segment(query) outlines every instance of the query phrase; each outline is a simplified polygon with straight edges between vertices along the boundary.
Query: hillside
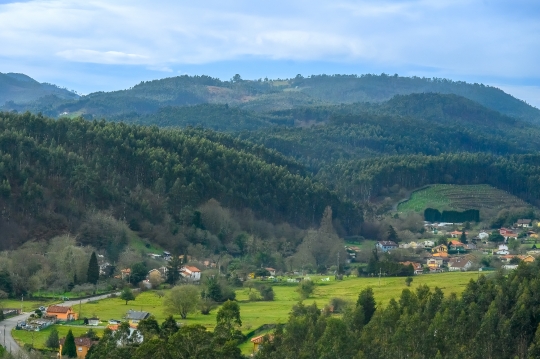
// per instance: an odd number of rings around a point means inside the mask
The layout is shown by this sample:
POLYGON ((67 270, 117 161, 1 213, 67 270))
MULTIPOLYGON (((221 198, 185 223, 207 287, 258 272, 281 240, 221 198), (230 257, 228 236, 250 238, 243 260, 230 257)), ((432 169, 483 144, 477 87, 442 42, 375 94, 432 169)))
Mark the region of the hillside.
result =
POLYGON ((184 128, 189 126, 206 128, 218 131, 225 131, 229 132, 236 131, 256 130, 279 125, 291 126, 295 124, 291 119, 281 116, 274 116, 267 114, 256 113, 229 106, 226 104, 201 104, 199 105, 176 107, 171 106, 161 108, 155 113, 141 115, 136 112, 109 117, 110 120, 129 123, 134 123, 144 125, 156 125, 159 127, 179 127, 184 128))
POLYGON ((30 110, 56 117, 65 112, 92 117, 114 116, 133 113, 140 115, 155 113, 161 108, 203 104, 228 104, 248 111, 263 112, 295 108, 348 103, 366 102, 377 103, 389 100, 396 95, 403 95, 415 93, 432 93, 453 94, 465 97, 495 111, 533 123, 540 123, 540 111, 494 87, 442 79, 432 79, 413 77, 387 76, 389 75, 314 75, 308 78, 299 77, 283 80, 242 80, 239 75, 230 81, 224 81, 206 76, 184 76, 144 82, 122 91, 92 93, 77 100, 51 104, 47 103, 20 105, 17 100, 2 109, 7 110, 30 110))
POLYGON ((499 155, 522 154, 539 151, 540 147, 535 139, 540 135, 540 129, 527 123, 486 108, 472 101, 456 95, 426 94, 401 95, 380 104, 357 104, 300 108, 270 112, 272 116, 284 118, 295 123, 296 127, 275 127, 248 133, 242 133, 240 137, 279 151, 300 161, 316 172, 323 166, 339 161, 390 155, 418 154, 433 155, 456 152, 485 152, 499 155), (316 126, 304 126, 300 124, 316 124, 316 126))
POLYGON ((455 210, 462 211, 470 209, 493 209, 497 210, 514 207, 525 207, 526 205, 523 201, 514 196, 510 195, 506 192, 487 185, 433 185, 420 190, 413 192, 408 200, 402 201, 398 206, 397 210, 405 212, 409 211, 422 212, 427 208, 434 208, 440 211, 447 210, 455 210))
POLYGON ((72 92, 47 83, 40 83, 30 77, 23 74, 13 73, 0 73, 0 105, 4 105, 7 101, 12 103, 5 105, 9 107, 16 104, 27 104, 36 101, 41 98, 47 96, 53 96, 63 101, 76 99, 80 96, 72 92))
MULTIPOLYGON (((180 247, 189 245, 189 239, 177 236, 179 226, 191 227, 195 208, 211 199, 216 199, 232 211, 250 210, 253 214, 273 223, 287 222, 294 226, 305 228, 318 223, 326 206, 332 206, 335 217, 340 219, 343 228, 352 231, 362 220, 361 215, 351 203, 342 201, 322 185, 303 175, 301 166, 272 151, 219 134, 207 134, 203 131, 160 130, 155 127, 128 126, 124 124, 66 119, 54 120, 29 114, 21 115, 2 113, 0 117, 0 205, 3 209, 0 222, 2 237, 0 243, 4 249, 15 246, 28 239, 46 239, 65 232, 79 233, 83 224, 94 212, 103 212, 127 223, 134 229, 146 228, 146 237, 167 237, 163 240, 180 247)), ((88 243, 100 248, 96 243, 88 243)))
POLYGON ((393 187, 408 189, 413 189, 432 184, 453 184, 466 185, 487 184, 510 193, 536 206, 540 205, 540 154, 503 156, 483 153, 449 153, 436 156, 416 155, 387 156, 369 159, 342 161, 335 164, 324 166, 316 177, 347 197, 359 201, 366 200, 387 193, 393 187))

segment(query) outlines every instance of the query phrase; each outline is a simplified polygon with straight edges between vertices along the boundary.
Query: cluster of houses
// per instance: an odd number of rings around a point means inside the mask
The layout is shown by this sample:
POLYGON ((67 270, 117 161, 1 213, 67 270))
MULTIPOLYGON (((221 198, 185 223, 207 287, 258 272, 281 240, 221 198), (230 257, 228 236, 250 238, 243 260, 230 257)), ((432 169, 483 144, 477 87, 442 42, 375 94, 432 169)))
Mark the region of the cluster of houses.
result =
MULTIPOLYGON (((494 248, 478 248, 478 244, 489 244, 490 233, 482 231, 468 243, 463 243, 459 240, 464 233, 467 237, 469 232, 459 231, 445 231, 440 229, 446 227, 449 223, 425 223, 426 227, 435 233, 446 234, 449 238, 448 243, 436 245, 434 241, 428 240, 398 244, 392 241, 378 241, 375 248, 382 252, 390 252, 398 248, 421 250, 420 256, 425 262, 401 262, 404 266, 412 265, 415 274, 430 273, 436 273, 444 271, 466 271, 477 265, 477 256, 473 256, 474 251, 482 250, 482 255, 494 255, 503 263, 502 267, 506 269, 515 269, 520 261, 529 262, 535 262, 535 255, 540 255, 540 250, 529 250, 526 255, 514 255, 510 253, 507 243, 510 239, 517 239, 521 232, 525 234, 528 239, 538 239, 538 234, 531 230, 524 232, 524 229, 531 228, 534 223, 529 219, 519 219, 512 228, 500 228, 498 231, 505 241, 494 248)), ((356 247, 349 247, 351 253, 356 247)), ((487 268, 478 268, 482 270, 487 268)))
MULTIPOLYGON (((201 279, 201 270, 194 266, 185 265, 179 268, 179 273, 181 277, 187 282, 192 283, 199 283, 201 279)), ((164 281, 167 277, 169 269, 165 266, 161 267, 152 269, 147 273, 146 279, 142 281, 142 284, 149 289, 153 288, 149 277, 157 274, 164 281)), ((120 269, 120 274, 114 277, 116 278, 128 281, 130 280, 131 272, 131 268, 126 268, 121 270, 120 269)))
MULTIPOLYGON (((78 313, 74 312, 72 307, 65 306, 53 305, 45 309, 43 317, 39 319, 30 320, 25 323, 20 323, 16 328, 25 330, 38 331, 56 323, 61 320, 66 321, 78 319, 78 313)), ((138 325, 141 320, 149 318, 151 314, 149 312, 141 311, 129 310, 126 314, 123 320, 129 323, 129 336, 130 340, 141 343, 143 339, 142 335, 137 330, 138 325)), ((89 350, 97 341, 84 336, 75 338, 75 343, 77 354, 77 358, 85 358, 89 350)), ((122 320, 110 319, 106 327, 113 331, 118 330, 122 320)), ((100 324, 99 318, 90 318, 87 325, 96 326, 100 324)), ((59 351, 57 356, 61 358, 62 348, 65 342, 65 338, 59 339, 59 351)))

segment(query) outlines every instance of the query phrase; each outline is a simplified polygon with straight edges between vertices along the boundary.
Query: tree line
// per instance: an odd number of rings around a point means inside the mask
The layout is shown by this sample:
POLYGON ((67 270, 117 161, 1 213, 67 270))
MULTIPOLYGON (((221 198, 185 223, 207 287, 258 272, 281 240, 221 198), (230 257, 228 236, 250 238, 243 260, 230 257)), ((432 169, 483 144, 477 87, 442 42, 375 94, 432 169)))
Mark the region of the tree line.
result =
POLYGON ((464 211, 459 211, 445 210, 441 213, 438 209, 426 208, 424 211, 424 220, 431 222, 448 222, 453 223, 476 222, 480 222, 480 215, 479 210, 472 209, 464 211))

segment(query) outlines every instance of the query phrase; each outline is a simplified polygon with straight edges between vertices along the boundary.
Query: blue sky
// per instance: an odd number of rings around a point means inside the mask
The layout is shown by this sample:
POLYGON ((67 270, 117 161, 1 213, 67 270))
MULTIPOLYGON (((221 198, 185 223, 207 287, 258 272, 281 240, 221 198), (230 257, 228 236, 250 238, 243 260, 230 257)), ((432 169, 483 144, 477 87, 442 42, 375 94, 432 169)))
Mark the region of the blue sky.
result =
POLYGON ((245 79, 293 77, 299 73, 305 76, 323 73, 383 73, 411 76, 441 77, 496 86, 540 108, 540 1, 459 0, 331 1, 252 1, 171 1, 103 0, 77 1, 56 0, 15 2, 0 0, 0 72, 23 72, 42 82, 50 82, 83 93, 129 88, 140 81, 186 74, 205 74, 229 80, 237 72, 245 79))

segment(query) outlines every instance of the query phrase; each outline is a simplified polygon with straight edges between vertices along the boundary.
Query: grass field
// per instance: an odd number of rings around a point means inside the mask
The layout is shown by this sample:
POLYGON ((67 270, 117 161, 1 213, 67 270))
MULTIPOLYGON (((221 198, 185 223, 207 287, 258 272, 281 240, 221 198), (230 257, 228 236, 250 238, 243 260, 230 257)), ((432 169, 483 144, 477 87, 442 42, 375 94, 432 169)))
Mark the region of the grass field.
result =
POLYGON ((479 209, 485 208, 488 209, 528 206, 524 201, 504 191, 495 188, 489 185, 454 185, 438 184, 412 193, 410 199, 399 204, 398 211, 403 212, 411 211, 420 212, 429 207, 441 210, 448 209, 456 210, 479 209))
MULTIPOLYGON (((387 304, 391 298, 397 298, 406 287, 402 277, 382 278, 380 287, 378 278, 360 278, 354 277, 346 278, 342 281, 334 281, 333 277, 330 277, 330 282, 320 282, 318 277, 311 277, 318 282, 313 296, 305 301, 306 305, 316 302, 318 306, 322 307, 334 297, 340 297, 348 300, 355 301, 360 291, 369 286, 373 287, 377 302, 383 305, 387 304)), ((296 289, 296 285, 291 283, 280 283, 273 286, 275 294, 275 300, 271 302, 248 302, 249 289, 237 289, 237 299, 240 303, 243 331, 247 332, 257 328, 264 324, 283 323, 287 321, 290 310, 300 299, 296 289)), ((162 300, 154 292, 150 291, 141 294, 127 305, 120 298, 110 298, 82 305, 82 316, 97 316, 103 320, 116 319, 121 319, 129 309, 147 311, 154 315, 158 321, 163 321, 167 316, 162 305, 162 300)), ((432 275, 415 276, 411 288, 424 284, 433 287, 438 286, 447 294, 452 292, 461 293, 470 279, 477 277, 477 273, 469 272, 461 273, 455 272, 432 275)), ((192 314, 185 320, 175 317, 179 321, 186 324, 200 324, 210 329, 214 328, 216 309, 210 315, 192 314)))
MULTIPOLYGON (((13 330, 12 335, 14 338, 21 346, 25 344, 33 344, 34 348, 39 349, 45 349, 45 342, 50 333, 53 326, 50 327, 38 332, 33 332, 22 330, 13 330)), ((81 336, 87 332, 90 327, 84 327, 55 325, 59 333, 59 338, 65 337, 70 329, 71 329, 75 337, 81 336)), ((97 336, 102 336, 103 329, 95 328, 91 328, 99 335, 97 336)))
POLYGON ((41 306, 47 306, 54 303, 58 302, 58 300, 48 300, 44 301, 30 300, 25 299, 22 303, 21 300, 9 299, 0 300, 0 307, 5 308, 17 308, 17 309, 21 308, 21 302, 23 305, 23 311, 27 312, 32 311, 41 306))
MULTIPOLYGON (((313 296, 303 302, 308 305, 314 302, 321 308, 333 298, 338 297, 355 302, 360 291, 369 286, 373 287, 374 292, 377 303, 384 306, 393 298, 398 298, 403 289, 407 288, 403 277, 393 277, 381 278, 380 283, 378 278, 362 278, 352 277, 346 278, 342 281, 336 281, 330 276, 330 282, 320 282, 321 276, 310 276, 317 284, 313 296)), ((297 285, 293 283, 277 283, 272 286, 275 293, 275 300, 271 302, 248 302, 249 289, 245 288, 238 289, 236 293, 240 306, 243 325, 242 332, 247 333, 258 328, 264 324, 272 324, 283 323, 287 321, 292 306, 298 303, 300 298, 296 291, 297 285)), ((117 319, 121 320, 129 309, 148 311, 161 323, 167 316, 162 305, 162 300, 152 290, 138 295, 135 300, 128 303, 118 298, 110 298, 81 305, 81 317, 99 317, 104 323, 110 319, 117 319)), ((459 294, 463 291, 470 279, 476 279, 479 274, 475 272, 453 272, 447 273, 415 276, 410 288, 414 290, 417 286, 425 284, 432 288, 438 286, 447 295, 453 292, 459 294)), ((176 316, 177 321, 187 325, 192 324, 200 324, 212 331, 215 324, 217 308, 210 315, 190 314, 185 321, 176 316)), ((21 343, 32 344, 32 333, 24 331, 14 331, 13 336, 21 343)), ((48 329, 41 332, 34 332, 34 346, 41 349, 48 334, 48 329)), ((73 327, 75 336, 85 333, 89 327, 73 327)), ((242 351, 247 355, 251 349, 251 342, 241 344, 242 351)), ((68 327, 58 326, 61 337, 67 333, 68 327)), ((77 312, 80 306, 76 306, 77 312)))

